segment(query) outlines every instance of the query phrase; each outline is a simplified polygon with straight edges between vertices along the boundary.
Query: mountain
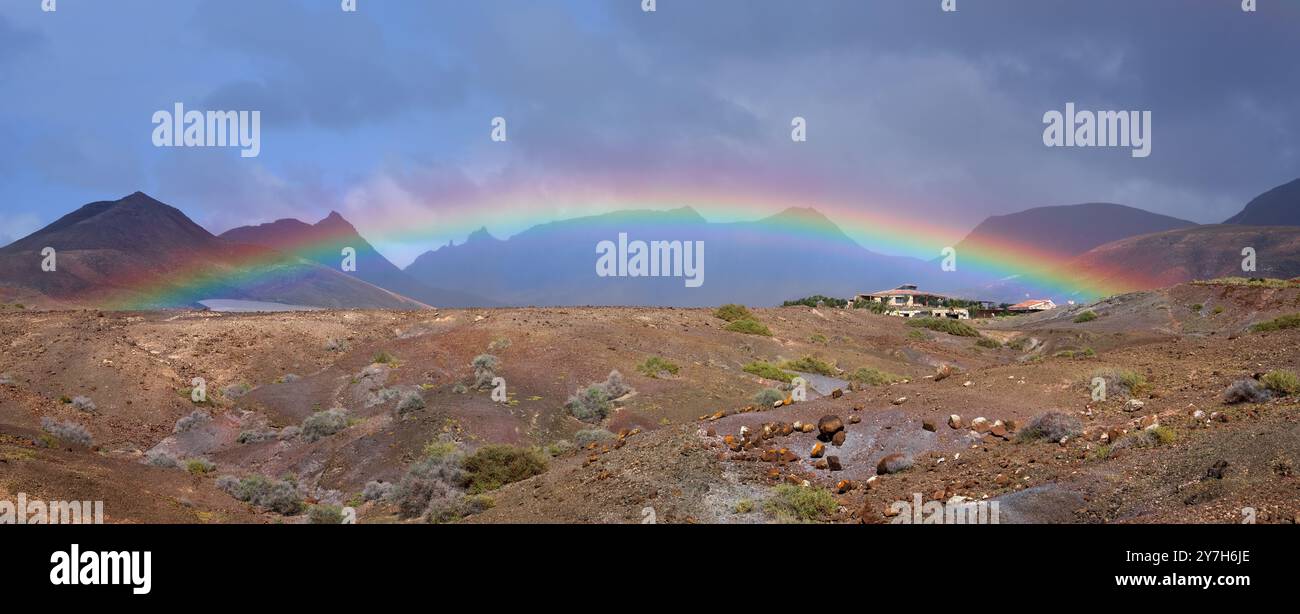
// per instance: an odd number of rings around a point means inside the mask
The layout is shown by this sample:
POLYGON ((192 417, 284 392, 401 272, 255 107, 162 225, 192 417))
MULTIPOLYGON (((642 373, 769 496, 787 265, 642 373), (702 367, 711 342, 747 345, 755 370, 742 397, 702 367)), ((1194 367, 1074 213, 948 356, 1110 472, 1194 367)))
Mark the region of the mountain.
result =
POLYGON ((867 250, 844 234, 835 224, 813 209, 793 208, 754 222, 710 223, 688 206, 665 211, 623 211, 536 225, 506 240, 497 239, 482 228, 460 245, 451 244, 420 255, 405 271, 427 285, 450 285, 512 305, 631 305, 706 306, 737 302, 753 305, 777 305, 783 301, 815 294, 845 296, 887 288, 918 279, 929 266, 915 259, 885 256, 867 250), (703 242, 704 264, 700 287, 688 287, 684 268, 681 276, 634 277, 597 275, 598 245, 604 241, 617 243, 622 232, 629 241, 703 242))
POLYGON ((205 299, 229 299, 270 302, 307 306, 350 308, 421 308, 425 305, 317 264, 261 247, 237 244, 216 237, 189 219, 185 214, 138 191, 119 200, 90 203, 0 250, 0 285, 10 295, 37 295, 63 306, 148 308, 193 307, 205 299), (42 271, 42 250, 48 246, 56 250, 56 271, 42 271))
POLYGON ((1252 199, 1243 210, 1224 222, 1226 224, 1232 224, 1262 226, 1300 226, 1300 178, 1274 188, 1252 199))
POLYGON ((1122 239, 1097 247, 1071 260, 1062 268, 1076 279, 1118 287, 1141 289, 1162 287, 1190 281, 1232 276, 1286 278, 1300 277, 1300 227, 1281 227, 1226 225, 1206 225, 1122 239), (1256 258, 1256 271, 1242 272, 1242 252, 1245 247, 1254 248, 1256 258))
POLYGON ((342 251, 346 246, 356 250, 356 270, 345 274, 427 304, 444 307, 495 306, 494 301, 463 292, 432 287, 419 282, 394 265, 361 236, 353 225, 336 212, 332 212, 314 225, 294 219, 283 219, 261 225, 237 227, 221 234, 221 238, 231 242, 265 247, 304 258, 341 272, 342 251))
POLYGON ((1095 247, 1124 238, 1180 228, 1195 226, 1194 222, 1153 213, 1129 206, 1107 203, 1087 203, 1073 205, 1038 207, 1012 214, 989 217, 979 224, 960 242, 955 246, 958 254, 968 250, 975 251, 982 245, 1013 245, 1023 249, 1057 258, 1066 258, 1079 255, 1095 247))

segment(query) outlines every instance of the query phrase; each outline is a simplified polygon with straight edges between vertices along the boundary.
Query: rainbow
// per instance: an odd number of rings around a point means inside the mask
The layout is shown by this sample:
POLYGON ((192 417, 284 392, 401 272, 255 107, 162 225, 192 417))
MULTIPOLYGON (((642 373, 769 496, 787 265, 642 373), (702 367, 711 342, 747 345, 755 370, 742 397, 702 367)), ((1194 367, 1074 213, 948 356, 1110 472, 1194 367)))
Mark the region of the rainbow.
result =
MULTIPOLYGON (((791 216, 783 231, 794 245, 801 241, 824 245, 840 231, 868 250, 883 254, 938 260, 944 247, 955 244, 967 231, 932 220, 913 219, 900 214, 908 208, 894 204, 844 202, 826 198, 787 196, 775 191, 701 190, 680 191, 655 188, 636 191, 619 190, 602 193, 586 188, 574 196, 546 195, 547 203, 560 203, 564 206, 539 212, 537 191, 496 194, 490 199, 470 199, 453 209, 431 210, 414 220, 409 211, 364 218, 363 235, 373 244, 408 244, 433 248, 434 237, 464 236, 483 226, 523 229, 556 220, 624 210, 665 210, 688 206, 710 221, 740 221, 766 217, 791 208, 816 209, 835 225, 829 228, 815 216, 791 216)), ((108 304, 115 309, 142 309, 160 305, 186 304, 205 298, 221 298, 220 292, 234 286, 272 285, 288 280, 294 271, 283 263, 282 253, 309 260, 330 261, 338 258, 337 246, 345 236, 323 235, 278 252, 255 249, 226 260, 214 275, 211 261, 180 263, 165 273, 149 274, 119 285, 120 294, 108 304)), ((1162 285, 1130 271, 1092 271, 1085 275, 1069 271, 1066 258, 1011 241, 965 241, 957 255, 959 269, 993 279, 1011 279, 1042 292, 1042 297, 1084 300, 1162 285)))

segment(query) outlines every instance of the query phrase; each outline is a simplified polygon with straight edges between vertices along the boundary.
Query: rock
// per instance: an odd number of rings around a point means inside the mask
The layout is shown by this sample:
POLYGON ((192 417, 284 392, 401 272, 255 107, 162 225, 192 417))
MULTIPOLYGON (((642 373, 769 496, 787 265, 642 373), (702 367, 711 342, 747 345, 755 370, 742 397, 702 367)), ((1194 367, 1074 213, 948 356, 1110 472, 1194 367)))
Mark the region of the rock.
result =
POLYGON ((797 460, 797 456, 793 452, 786 448, 782 448, 782 449, 778 451, 779 461, 788 463, 793 462, 797 460))
POLYGON ((936 432, 937 428, 935 422, 931 419, 922 419, 922 426, 923 430, 931 432, 936 432))
POLYGON ((959 429, 963 428, 963 421, 960 415, 953 414, 948 417, 948 425, 953 429, 959 429))
POLYGON ((1008 433, 1004 424, 1000 421, 997 421, 989 427, 989 432, 992 436, 1004 439, 1008 438, 1008 433))
POLYGON ((778 400, 773 402, 772 406, 774 407, 772 408, 777 408, 781 407, 786 404, 786 400, 778 400))
POLYGON ((1152 429, 1160 426, 1158 416, 1154 415, 1148 415, 1141 418, 1139 422, 1139 427, 1142 429, 1152 429))
POLYGON ((804 423, 800 431, 804 433, 811 433, 817 427, 811 423, 804 423))
POLYGON ((1129 399, 1124 406, 1124 410, 1127 412, 1133 412, 1142 410, 1144 407, 1144 402, 1136 399, 1129 399))
POLYGON ((856 424, 860 423, 861 419, 858 415, 851 415, 849 419, 849 423, 852 424, 856 424))
POLYGON ((838 416, 832 415, 827 415, 818 420, 817 427, 820 441, 830 441, 836 433, 841 431, 845 428, 843 422, 838 416))
POLYGON ((793 424, 793 430, 800 431, 802 431, 803 424, 802 421, 795 421, 793 424))
POLYGON ((1004 474, 999 473, 994 479, 994 483, 999 486, 1007 486, 1012 481, 1009 477, 1004 474))
POLYGON ((941 381, 953 375, 956 371, 953 367, 945 363, 940 365, 936 370, 934 377, 934 381, 937 382, 941 381))
POLYGON ((1197 409, 1191 415, 1192 418, 1199 421, 1205 419, 1206 415, 1203 410, 1197 409))
POLYGON ((963 387, 969 387, 973 385, 973 381, 968 380, 963 383, 963 387))
POLYGON ((827 459, 819 459, 814 462, 814 468, 821 470, 827 470, 829 466, 827 459))
POLYGON ((836 490, 837 494, 844 494, 848 492, 854 488, 854 483, 849 480, 839 480, 836 485, 836 490))
POLYGON ((837 447, 842 446, 846 438, 846 431, 842 430, 836 433, 832 438, 831 443, 837 447))
POLYGON ((877 469, 877 474, 882 475, 900 472, 912 467, 912 460, 900 453, 894 453, 884 457, 878 462, 877 469))
POLYGON ((1221 412, 1215 411, 1210 414, 1210 420, 1225 423, 1229 421, 1229 419, 1227 415, 1221 412))
POLYGON ((902 405, 909 399, 905 396, 894 399, 894 400, 890 402, 894 405, 902 405))
POLYGON ((760 461, 769 463, 778 461, 778 453, 774 450, 769 449, 763 451, 760 456, 760 461))
POLYGON ((1220 460, 1207 469, 1205 477, 1202 479, 1222 479, 1226 470, 1230 464, 1225 460, 1220 460))
POLYGON ((841 398, 843 394, 843 389, 837 388, 832 391, 831 396, 833 399, 837 399, 841 398))
POLYGON ((971 423, 970 428, 978 433, 982 434, 988 432, 990 425, 989 421, 983 417, 976 417, 971 423))
POLYGON ((829 470, 833 472, 842 470, 842 466, 839 457, 834 455, 825 457, 827 462, 829 470))
POLYGON ((811 458, 820 458, 823 456, 825 449, 825 445, 821 442, 816 442, 813 447, 810 454, 811 458))
POLYGON ((878 476, 871 476, 861 484, 866 490, 870 490, 874 488, 879 484, 879 480, 878 476))

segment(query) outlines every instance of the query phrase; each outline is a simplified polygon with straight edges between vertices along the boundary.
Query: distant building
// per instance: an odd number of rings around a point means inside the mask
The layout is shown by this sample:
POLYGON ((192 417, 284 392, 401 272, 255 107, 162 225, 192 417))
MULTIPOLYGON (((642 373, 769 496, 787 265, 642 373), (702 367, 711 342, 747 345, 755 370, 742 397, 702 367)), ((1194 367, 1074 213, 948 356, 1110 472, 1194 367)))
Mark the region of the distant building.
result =
POLYGON ((1022 313, 1044 311, 1056 308, 1057 306, 1051 299, 1032 299, 1009 306, 1008 311, 1022 313))
POLYGON ((954 319, 969 319, 970 315, 968 309, 947 307, 946 304, 953 299, 947 296, 931 292, 920 291, 916 285, 906 283, 896 288, 867 294, 858 294, 855 298, 855 302, 861 301, 883 303, 888 314, 907 318, 918 317, 944 317, 954 319))

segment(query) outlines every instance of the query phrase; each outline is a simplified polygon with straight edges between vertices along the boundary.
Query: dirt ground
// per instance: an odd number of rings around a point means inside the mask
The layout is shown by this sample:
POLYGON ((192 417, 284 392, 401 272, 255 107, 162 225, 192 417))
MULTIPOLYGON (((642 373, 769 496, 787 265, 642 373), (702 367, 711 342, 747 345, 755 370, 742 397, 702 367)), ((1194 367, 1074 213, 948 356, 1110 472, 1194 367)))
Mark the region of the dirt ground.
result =
MULTIPOLYGON (((917 329, 902 319, 855 310, 797 307, 753 310, 772 337, 729 332, 709 309, 557 308, 225 314, 199 311, 123 312, 0 310, 0 419, 0 499, 103 500, 108 523, 295 522, 235 500, 214 485, 219 475, 291 476, 310 501, 349 502, 372 480, 398 481, 428 442, 444 437, 472 449, 487 442, 546 447, 594 427, 570 416, 563 406, 572 393, 618 369, 635 390, 599 428, 626 433, 625 440, 557 454, 544 474, 491 491, 494 506, 465 522, 581 522, 755 523, 778 520, 764 508, 778 484, 805 484, 834 491, 838 509, 815 520, 830 522, 890 522, 896 501, 998 501, 1002 522, 1210 523, 1298 521, 1300 486, 1291 469, 1300 459, 1300 413, 1295 395, 1253 404, 1225 405, 1222 393, 1233 381, 1277 369, 1300 372, 1300 329, 1254 334, 1249 325, 1300 310, 1300 290, 1188 284, 1030 316, 971 322, 985 337, 1008 345, 982 348, 973 338, 917 329), (866 366, 899 376, 895 384, 858 386, 778 408, 754 407, 753 394, 779 384, 742 371, 748 362, 793 360, 813 355, 847 374, 866 366), (242 432, 283 428, 334 406, 348 409, 348 427, 325 438, 238 442, 242 432), (1017 434, 1036 417, 1051 410, 1079 418, 1086 431, 1063 442, 1019 441, 1017 434), (780 434, 783 425, 816 422, 828 414, 842 419, 844 440, 823 444, 840 469, 822 469, 811 455, 818 432, 780 434), (1091 377, 1106 369, 1133 371, 1147 382, 1139 394, 1092 400, 1091 377), (488 390, 474 390, 473 358, 486 352, 498 356, 510 402, 494 403, 488 390), (216 471, 199 475, 143 463, 148 450, 212 460, 216 471), (82 424, 94 438, 91 448, 53 439, 42 433, 43 417, 82 424), (1111 445, 1154 421, 1171 437, 1161 445, 1111 445), (646 376, 636 366, 656 355, 680 366, 677 375, 646 376), (877 476, 879 460, 897 453, 912 461, 909 470, 877 476), (970 430, 978 416, 1012 427, 1005 438, 970 430), (199 408, 212 416, 201 427, 177 433, 176 422, 199 408), (407 393, 421 396, 425 408, 399 416, 394 408, 407 393), (199 377, 209 400, 197 405, 189 393, 199 377), (83 395, 95 403, 91 412, 67 401, 83 395), (1073 321, 1086 308, 1100 316, 1089 323, 1073 321), (746 428, 752 445, 729 445, 726 436, 742 441, 746 428), (952 414, 961 416, 962 428, 948 426, 952 414), (778 433, 761 439, 765 424, 778 433)), ((393 522, 392 506, 370 503, 359 507, 360 522, 393 522)))

